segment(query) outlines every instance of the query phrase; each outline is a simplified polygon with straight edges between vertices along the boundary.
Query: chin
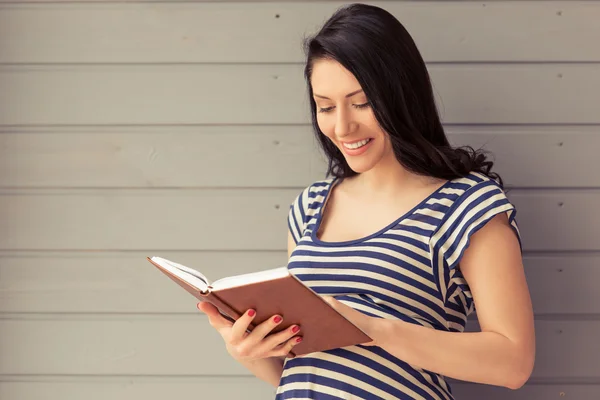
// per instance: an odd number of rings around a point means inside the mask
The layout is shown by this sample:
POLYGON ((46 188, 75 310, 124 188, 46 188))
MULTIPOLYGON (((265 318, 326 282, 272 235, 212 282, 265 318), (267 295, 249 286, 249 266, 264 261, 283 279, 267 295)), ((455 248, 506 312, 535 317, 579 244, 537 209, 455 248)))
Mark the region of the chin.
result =
POLYGON ((361 163, 351 163, 346 160, 350 168, 351 169, 358 174, 366 172, 373 168, 373 165, 369 164, 361 163))

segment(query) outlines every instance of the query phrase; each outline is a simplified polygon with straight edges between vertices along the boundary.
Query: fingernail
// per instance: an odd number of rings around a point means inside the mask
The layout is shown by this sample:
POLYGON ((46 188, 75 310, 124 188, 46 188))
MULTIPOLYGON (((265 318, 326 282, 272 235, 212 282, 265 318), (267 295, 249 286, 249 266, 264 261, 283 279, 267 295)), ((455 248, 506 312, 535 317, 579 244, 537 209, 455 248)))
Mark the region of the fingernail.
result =
POLYGON ((257 313, 253 310, 249 310, 248 313, 249 316, 252 317, 257 313))
POLYGON ((302 341, 304 339, 301 337, 299 337, 296 339, 296 343, 298 343, 302 341))
POLYGON ((277 323, 281 322, 282 321, 282 317, 278 316, 274 317, 274 322, 277 323))
POLYGON ((299 331, 300 329, 300 327, 296 325, 296 327, 295 325, 292 329, 292 332, 295 333, 299 331))

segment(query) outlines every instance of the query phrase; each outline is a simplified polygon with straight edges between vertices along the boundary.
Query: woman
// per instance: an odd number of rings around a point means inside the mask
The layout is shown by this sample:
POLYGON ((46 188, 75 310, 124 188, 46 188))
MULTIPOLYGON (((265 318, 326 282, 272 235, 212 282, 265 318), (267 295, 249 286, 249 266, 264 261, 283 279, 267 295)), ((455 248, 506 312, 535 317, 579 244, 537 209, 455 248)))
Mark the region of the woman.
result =
POLYGON ((277 388, 277 399, 454 399, 445 377, 517 389, 530 377, 534 362, 535 342, 532 307, 522 264, 519 231, 515 219, 516 211, 505 195, 501 178, 490 171, 493 163, 471 148, 451 148, 445 134, 436 109, 427 69, 410 35, 392 15, 378 7, 356 4, 339 9, 307 44, 307 62, 305 70, 315 133, 329 160, 327 175, 333 177, 315 182, 301 192, 290 207, 288 249, 290 270, 372 338, 371 343, 291 358, 285 357, 303 333, 300 326, 264 338, 282 320, 276 316, 260 325, 249 336, 244 333, 254 314, 252 309, 232 325, 207 303, 198 305, 223 336, 230 354, 259 377, 277 388), (468 315, 476 308, 481 332, 463 333, 468 315))

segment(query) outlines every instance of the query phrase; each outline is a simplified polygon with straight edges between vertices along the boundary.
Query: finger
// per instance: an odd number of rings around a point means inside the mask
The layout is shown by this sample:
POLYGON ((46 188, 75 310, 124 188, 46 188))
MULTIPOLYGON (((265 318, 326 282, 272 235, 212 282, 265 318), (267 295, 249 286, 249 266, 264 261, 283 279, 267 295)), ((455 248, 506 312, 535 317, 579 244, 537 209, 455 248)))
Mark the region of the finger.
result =
POLYGON ((260 342, 276 327, 281 324, 283 320, 280 315, 275 315, 261 323, 261 324, 254 328, 252 332, 248 335, 247 339, 254 345, 260 342))
POLYGON ((219 311, 217 307, 212 304, 208 302, 199 302, 196 307, 202 312, 206 314, 209 320, 209 322, 214 328, 219 329, 227 327, 232 327, 233 323, 224 318, 219 311))
POLYGON ((241 316, 237 320, 232 326, 230 341, 233 343, 237 343, 246 336, 246 332, 250 324, 256 315, 256 311, 252 309, 249 309, 241 316))
POLYGON ((300 326, 296 325, 293 325, 280 332, 270 335, 265 339, 263 344, 264 352, 269 352, 283 344, 287 343, 288 340, 296 335, 300 332, 300 326))
POLYGON ((272 350, 270 356, 274 357, 277 356, 282 356, 289 357, 289 354, 296 345, 302 342, 303 338, 300 336, 295 336, 290 339, 286 342, 276 348, 272 350))

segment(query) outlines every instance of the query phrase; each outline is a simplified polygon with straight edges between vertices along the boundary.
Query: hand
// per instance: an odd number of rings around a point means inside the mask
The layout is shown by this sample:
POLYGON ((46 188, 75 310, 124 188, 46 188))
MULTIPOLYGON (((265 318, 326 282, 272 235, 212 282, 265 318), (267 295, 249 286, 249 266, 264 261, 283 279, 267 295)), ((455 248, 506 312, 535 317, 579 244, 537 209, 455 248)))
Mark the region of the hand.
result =
POLYGON ((323 296, 323 299, 329 303, 332 307, 369 336, 372 340, 371 342, 363 343, 361 345, 370 346, 377 346, 378 344, 373 335, 377 323, 381 321, 381 319, 366 315, 344 304, 333 297, 329 296, 323 296))
POLYGON ((283 331, 270 335, 267 339, 266 337, 272 330, 282 322, 281 318, 277 323, 275 318, 281 316, 274 316, 255 327, 250 334, 247 331, 250 323, 256 314, 251 315, 253 310, 249 310, 233 323, 222 316, 215 306, 207 302, 201 302, 197 304, 197 308, 206 314, 212 327, 216 329, 222 337, 225 342, 227 350, 232 357, 239 362, 248 361, 252 361, 272 357, 283 357, 287 356, 293 347, 303 339, 295 335, 299 332, 294 332, 292 329, 298 325, 293 325, 283 331))

